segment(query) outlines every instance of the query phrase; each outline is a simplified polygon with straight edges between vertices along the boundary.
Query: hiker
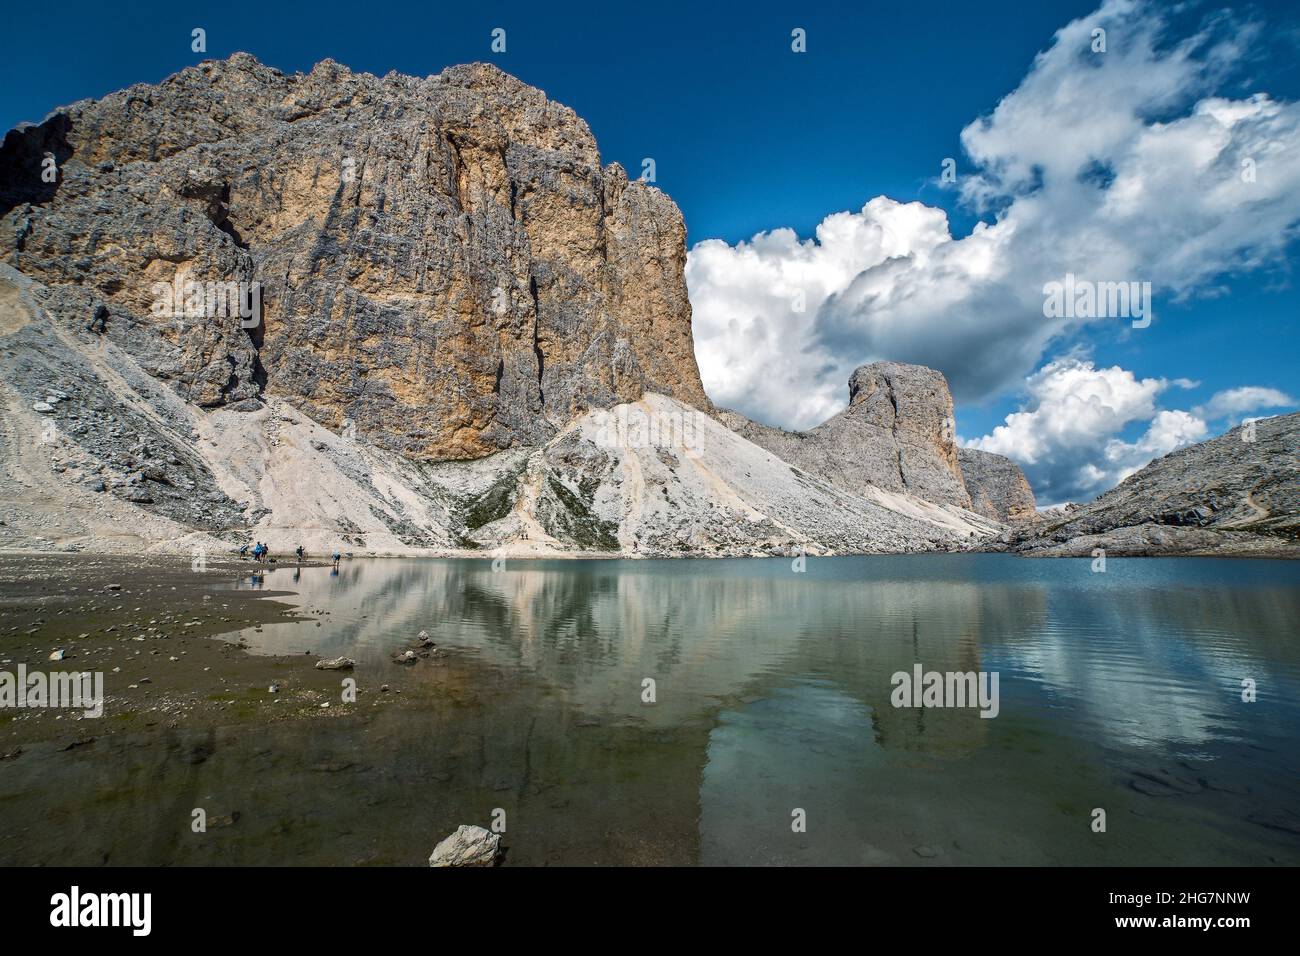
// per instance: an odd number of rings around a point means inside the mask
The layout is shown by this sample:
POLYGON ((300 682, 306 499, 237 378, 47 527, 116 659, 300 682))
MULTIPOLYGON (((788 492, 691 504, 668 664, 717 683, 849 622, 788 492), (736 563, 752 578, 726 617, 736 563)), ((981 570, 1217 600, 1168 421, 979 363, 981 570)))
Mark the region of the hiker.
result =
POLYGON ((304 547, 300 544, 296 549, 296 553, 299 564, 304 560, 304 547))
POLYGON ((245 544, 239 548, 238 553, 241 560, 245 559, 247 556, 249 548, 249 545, 245 544))
POLYGON ((335 551, 332 556, 332 560, 333 566, 336 570, 339 567, 341 556, 339 552, 335 551))
POLYGON ((104 334, 106 331, 106 321, 109 316, 109 312, 106 306, 101 303, 96 307, 91 321, 87 327, 88 331, 99 334, 104 334), (95 328, 98 323, 99 329, 95 328))

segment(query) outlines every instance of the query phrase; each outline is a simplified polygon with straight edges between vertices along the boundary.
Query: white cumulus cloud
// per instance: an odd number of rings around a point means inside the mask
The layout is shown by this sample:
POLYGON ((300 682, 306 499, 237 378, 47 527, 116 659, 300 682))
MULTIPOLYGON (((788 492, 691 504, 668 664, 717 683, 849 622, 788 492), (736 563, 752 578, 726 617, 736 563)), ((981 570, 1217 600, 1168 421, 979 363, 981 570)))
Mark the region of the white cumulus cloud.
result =
POLYGON ((1242 417, 1251 412, 1267 409, 1292 408, 1297 404, 1296 399, 1281 391, 1273 388, 1257 386, 1245 386, 1216 392, 1205 405, 1193 409, 1197 415, 1209 421, 1224 419, 1233 425, 1239 423, 1242 417))
POLYGON ((988 435, 968 442, 968 446, 1004 455, 1021 464, 1041 504, 1088 500, 1118 483, 1155 458, 1207 437, 1207 422, 1187 411, 1158 409, 1157 398, 1175 383, 1161 378, 1140 378, 1118 366, 1097 369, 1091 360, 1069 356, 1048 364, 1026 380, 1026 404, 988 435), (1144 432, 1133 441, 1125 441, 1120 435, 1136 423, 1147 423, 1144 432))
POLYGON ((959 401, 985 398, 1011 390, 1087 320, 1043 317, 1043 285, 1068 273, 1097 281, 1150 281, 1158 301, 1214 291, 1222 274, 1276 264, 1300 225, 1300 105, 1258 94, 1235 100, 1215 93, 1226 71, 1251 40, 1252 29, 1223 18, 1190 37, 1170 39, 1161 8, 1128 0, 1110 0, 1097 11, 1062 28, 1015 91, 961 133, 968 162, 958 170, 961 199, 992 217, 967 236, 954 239, 944 210, 877 196, 858 211, 829 215, 809 240, 781 228, 733 245, 712 239, 691 249, 687 270, 702 377, 712 399, 763 421, 801 429, 816 424, 845 405, 845 383, 854 366, 881 358, 925 364, 945 373, 959 401), (1093 28, 1107 30, 1107 52, 1091 52, 1093 28))

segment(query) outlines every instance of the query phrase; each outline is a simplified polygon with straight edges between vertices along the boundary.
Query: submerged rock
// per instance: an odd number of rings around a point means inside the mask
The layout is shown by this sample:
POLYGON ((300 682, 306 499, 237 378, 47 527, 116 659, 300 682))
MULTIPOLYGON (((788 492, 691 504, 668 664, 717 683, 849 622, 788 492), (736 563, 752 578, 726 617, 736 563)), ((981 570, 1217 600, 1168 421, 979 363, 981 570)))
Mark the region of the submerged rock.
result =
POLYGON ((1295 836, 1300 836, 1300 816, 1288 810, 1279 809, 1273 810, 1261 811, 1249 814, 1246 819, 1255 824, 1295 836))
POLYGON ((434 867, 490 866, 495 862, 499 847, 499 835, 474 825, 460 825, 456 832, 446 838, 435 847, 429 859, 429 866, 434 867))

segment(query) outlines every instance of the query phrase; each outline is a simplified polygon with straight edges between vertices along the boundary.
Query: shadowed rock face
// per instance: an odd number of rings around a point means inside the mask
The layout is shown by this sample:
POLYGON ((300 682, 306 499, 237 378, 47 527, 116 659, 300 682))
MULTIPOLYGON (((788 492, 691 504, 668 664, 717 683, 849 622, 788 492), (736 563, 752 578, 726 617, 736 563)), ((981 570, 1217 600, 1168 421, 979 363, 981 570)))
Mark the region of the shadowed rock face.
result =
POLYGON ((587 123, 538 91, 486 64, 459 65, 427 78, 355 74, 328 60, 306 75, 287 76, 242 53, 185 70, 155 86, 143 85, 60 110, 42 124, 12 130, 0 151, 0 258, 48 287, 43 305, 67 327, 86 326, 98 301, 108 304, 107 337, 197 406, 254 406, 265 393, 284 398, 330 429, 347 428, 392 451, 427 460, 477 458, 512 446, 541 444, 576 415, 657 392, 708 409, 694 357, 684 276, 685 228, 672 200, 601 161, 587 123), (246 329, 237 315, 158 315, 159 285, 188 280, 204 283, 261 283, 262 321, 246 329), (43 183, 40 161, 47 152, 58 162, 58 182, 43 183))
POLYGON ((965 485, 971 497, 971 511, 1004 523, 1032 520, 1036 514, 1036 503, 1032 490, 1019 466, 1006 457, 977 449, 958 448, 958 459, 965 485))

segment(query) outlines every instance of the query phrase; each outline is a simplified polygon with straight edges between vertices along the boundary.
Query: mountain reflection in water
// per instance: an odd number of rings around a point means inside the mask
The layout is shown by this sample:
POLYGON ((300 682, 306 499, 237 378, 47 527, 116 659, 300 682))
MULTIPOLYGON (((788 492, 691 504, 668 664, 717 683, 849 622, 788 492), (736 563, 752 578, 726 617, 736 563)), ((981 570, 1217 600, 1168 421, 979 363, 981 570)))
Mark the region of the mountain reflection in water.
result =
MULTIPOLYGON (((1105 574, 1093 574, 1088 560, 1028 560, 992 555, 808 558, 806 573, 793 573, 790 560, 508 562, 495 573, 489 560, 349 559, 340 569, 280 567, 262 582, 322 626, 287 622, 230 634, 260 653, 352 656, 363 695, 392 673, 391 655, 425 629, 443 653, 409 672, 428 686, 427 698, 358 725, 345 720, 285 722, 232 734, 200 768, 198 788, 247 791, 245 818, 219 851, 166 841, 136 857, 171 862, 420 863, 438 839, 462 823, 486 824, 495 807, 507 810, 507 863, 883 864, 1298 864, 1300 661, 1293 630, 1300 606, 1300 566, 1281 562, 1174 559, 1109 560, 1105 574), (926 670, 1000 673, 1000 712, 981 720, 978 708, 894 708, 890 676, 919 662, 926 670), (322 758, 354 761, 347 775, 311 773, 322 758), (1107 810, 1107 833, 1091 832, 1093 808, 1107 810), (1241 702, 1244 677, 1260 688, 1256 704, 1241 702), (642 701, 646 678, 654 681, 654 703, 642 701)), ((142 794, 103 807, 118 830, 141 829, 158 809, 142 794)), ((83 762, 89 785, 114 785, 115 773, 83 762)), ((78 784, 69 772, 46 785, 55 801, 58 786, 78 784)), ((182 772, 160 758, 157 778, 182 772)))

